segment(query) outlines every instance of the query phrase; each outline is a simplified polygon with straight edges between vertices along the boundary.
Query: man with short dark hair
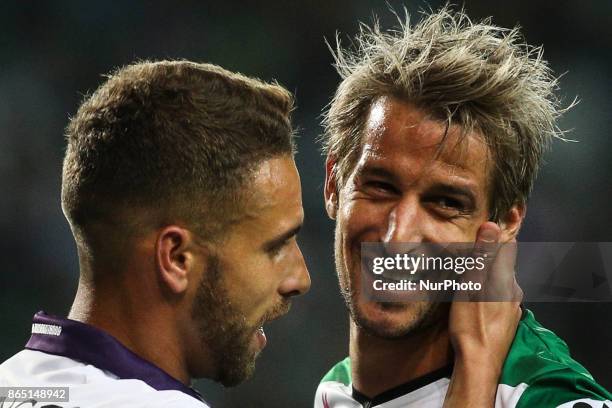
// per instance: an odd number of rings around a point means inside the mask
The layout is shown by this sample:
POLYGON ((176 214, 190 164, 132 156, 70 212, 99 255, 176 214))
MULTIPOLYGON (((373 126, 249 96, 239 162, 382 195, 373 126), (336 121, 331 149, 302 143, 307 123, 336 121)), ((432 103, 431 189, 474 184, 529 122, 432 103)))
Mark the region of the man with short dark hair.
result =
MULTIPOLYGON (((36 386, 45 394, 54 387, 67 387, 65 395, 56 395, 54 403, 69 406, 95 406, 198 407, 207 406, 190 386, 191 378, 208 378, 228 386, 240 383, 253 373, 255 359, 267 342, 262 325, 288 312, 290 298, 308 291, 311 281, 295 238, 303 222, 300 181, 293 159, 293 134, 289 116, 294 104, 286 89, 232 73, 216 66, 182 61, 140 62, 117 70, 93 95, 86 99, 68 126, 62 185, 62 205, 77 244, 80 267, 78 290, 68 319, 36 313, 27 347, 0 366, 0 386, 10 387, 7 403, 22 398, 21 387, 36 386)), ((467 371, 459 379, 468 380, 473 373, 467 371)), ((508 341, 502 337, 499 347, 507 347, 508 341)), ((499 319, 514 328, 512 319, 499 319)))
MULTIPOLYGON (((562 111, 554 94, 556 82, 539 50, 522 43, 518 31, 498 28, 488 22, 474 23, 463 13, 443 8, 412 27, 408 21, 390 33, 364 27, 357 38, 355 52, 338 48, 335 62, 343 79, 325 117, 324 149, 327 154, 325 200, 328 215, 336 221, 335 252, 340 288, 350 315, 349 357, 333 367, 318 387, 314 407, 437 407, 444 406, 547 407, 610 406, 610 396, 569 353, 564 342, 538 324, 530 310, 520 310, 514 273, 514 254, 501 251, 513 245, 525 215, 526 204, 545 148, 552 137, 561 136, 555 121, 562 111), (367 272, 363 243, 379 243, 385 252, 397 245, 438 245, 443 247, 457 243, 474 243, 474 251, 500 243, 500 252, 489 252, 494 261, 484 281, 491 287, 500 276, 509 295, 485 300, 511 300, 502 302, 377 301, 365 296, 373 279, 367 272), (496 316, 509 307, 520 320, 509 352, 491 341, 508 327, 484 316, 496 316), (483 389, 470 406, 457 390, 473 390, 483 389), (471 366, 476 374, 463 383, 456 374, 471 366), (468 326, 480 327, 476 336, 464 336, 468 326)), ((397 284, 400 280, 382 274, 387 283, 397 284)))
POLYGON ((180 61, 143 62, 121 68, 84 101, 67 128, 67 143, 62 182, 62 205, 77 244, 80 268, 79 287, 68 320, 37 312, 27 348, 0 365, 0 386, 69 387, 65 406, 92 406, 203 407, 207 405, 190 385, 192 378, 209 378, 231 387, 252 375, 255 359, 267 342, 262 326, 288 312, 291 297, 307 292, 311 281, 295 237, 303 221, 300 182, 294 162, 293 132, 289 118, 293 105, 292 95, 282 87, 242 76, 212 65, 180 61))

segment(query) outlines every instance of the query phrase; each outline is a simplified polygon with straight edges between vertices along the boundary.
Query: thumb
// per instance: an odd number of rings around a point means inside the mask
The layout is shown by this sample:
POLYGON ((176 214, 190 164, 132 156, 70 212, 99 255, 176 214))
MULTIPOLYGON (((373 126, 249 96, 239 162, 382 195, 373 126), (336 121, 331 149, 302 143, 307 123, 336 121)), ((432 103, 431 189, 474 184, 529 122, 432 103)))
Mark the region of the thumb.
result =
POLYGON ((484 300, 485 295, 488 282, 491 272, 499 247, 498 242, 501 236, 501 230, 499 226, 492 222, 485 222, 480 227, 478 231, 473 250, 473 255, 474 259, 480 259, 484 267, 480 269, 477 268, 470 271, 469 279, 475 282, 479 282, 482 286, 483 290, 478 293, 474 294, 473 299, 477 299, 484 300))

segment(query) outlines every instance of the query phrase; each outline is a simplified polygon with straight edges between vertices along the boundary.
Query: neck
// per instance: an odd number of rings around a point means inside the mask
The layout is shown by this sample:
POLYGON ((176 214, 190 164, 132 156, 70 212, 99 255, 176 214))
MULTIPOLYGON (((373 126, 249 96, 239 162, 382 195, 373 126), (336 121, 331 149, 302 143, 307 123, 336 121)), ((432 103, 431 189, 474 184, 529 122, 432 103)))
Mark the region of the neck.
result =
POLYGON ((371 398, 383 392, 444 367, 452 362, 452 348, 449 340, 448 331, 446 323, 435 326, 399 339, 387 339, 375 336, 358 327, 351 318, 350 329, 350 355, 352 371, 353 386, 363 394, 371 398))
MULTIPOLYGON (((136 296, 127 287, 116 282, 92 282, 81 277, 75 298, 68 317, 100 329, 113 336, 124 346, 142 358, 155 365, 184 384, 189 385, 191 381, 181 348, 181 340, 175 327, 168 326, 176 320, 176 316, 169 316, 170 311, 152 302, 148 302, 141 296, 136 296)), ((147 289, 145 282, 140 282, 139 293, 155 293, 147 289)))

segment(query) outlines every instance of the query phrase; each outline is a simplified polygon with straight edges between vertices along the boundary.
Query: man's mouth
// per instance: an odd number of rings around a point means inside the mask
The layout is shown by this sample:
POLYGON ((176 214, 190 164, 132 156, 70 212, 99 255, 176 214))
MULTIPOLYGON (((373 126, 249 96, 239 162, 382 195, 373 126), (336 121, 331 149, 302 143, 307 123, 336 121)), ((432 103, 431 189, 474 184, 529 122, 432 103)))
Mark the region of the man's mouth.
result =
POLYGON ((368 272, 374 279, 379 279, 383 281, 392 283, 397 282, 408 280, 417 280, 422 270, 419 269, 415 271, 406 270, 390 269, 385 269, 380 273, 375 273, 372 266, 373 264, 373 257, 365 257, 363 265, 362 263, 362 268, 365 268, 368 272))
POLYGON ((392 282, 399 282, 403 280, 415 280, 418 278, 417 274, 411 274, 410 272, 398 270, 385 270, 380 276, 383 281, 392 282))
POLYGON ((263 326, 261 326, 256 330, 255 334, 256 340, 257 338, 258 349, 261 350, 265 347, 267 343, 267 339, 264 330, 263 326))
POLYGON ((416 250, 404 253, 389 253, 382 251, 369 253, 362 257, 362 267, 375 279, 379 279, 385 282, 394 283, 405 281, 419 281, 425 277, 434 278, 440 274, 440 270, 435 267, 435 263, 430 264, 427 258, 441 258, 457 256, 457 255, 446 250, 446 248, 436 244, 430 244, 421 246, 416 250), (396 255, 402 257, 399 262, 392 262, 390 268, 380 265, 380 259, 395 259, 396 255), (374 260, 379 257, 378 273, 375 273, 374 260))
POLYGON ((289 311, 290 303, 288 302, 283 302, 277 306, 265 316, 259 326, 255 331, 254 335, 257 341, 258 346, 259 350, 263 349, 267 343, 267 338, 264 329, 264 325, 285 315, 289 311))

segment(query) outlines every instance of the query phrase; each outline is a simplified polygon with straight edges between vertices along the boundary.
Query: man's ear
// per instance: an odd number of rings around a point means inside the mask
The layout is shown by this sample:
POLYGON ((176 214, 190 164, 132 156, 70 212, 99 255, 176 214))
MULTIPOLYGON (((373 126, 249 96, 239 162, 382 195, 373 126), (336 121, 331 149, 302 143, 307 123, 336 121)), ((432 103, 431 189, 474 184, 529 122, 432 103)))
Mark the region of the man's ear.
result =
POLYGON ((338 195, 336 178, 337 176, 337 172, 336 161, 334 157, 328 154, 326 161, 326 170, 324 190, 324 195, 325 207, 328 215, 331 219, 335 219, 336 217, 338 205, 338 195))
POLYGON ((156 253, 156 260, 161 282, 172 293, 177 294, 181 294, 185 293, 188 287, 189 279, 194 279, 193 269, 194 265, 194 243, 192 234, 187 230, 178 226, 174 225, 163 228, 158 236, 155 249, 156 253))
POLYGON ((501 233, 500 242, 507 242, 515 238, 518 234, 524 218, 526 214, 526 204, 514 204, 507 212, 499 221, 499 225, 501 229, 501 233))

